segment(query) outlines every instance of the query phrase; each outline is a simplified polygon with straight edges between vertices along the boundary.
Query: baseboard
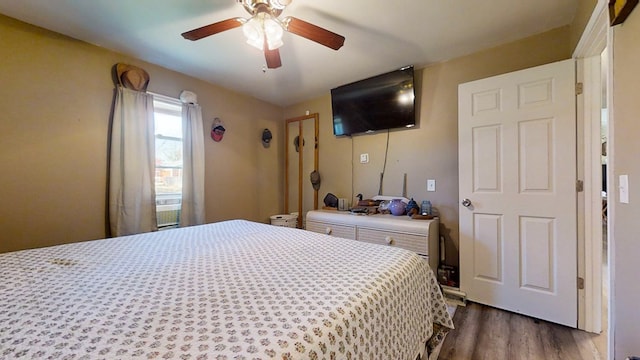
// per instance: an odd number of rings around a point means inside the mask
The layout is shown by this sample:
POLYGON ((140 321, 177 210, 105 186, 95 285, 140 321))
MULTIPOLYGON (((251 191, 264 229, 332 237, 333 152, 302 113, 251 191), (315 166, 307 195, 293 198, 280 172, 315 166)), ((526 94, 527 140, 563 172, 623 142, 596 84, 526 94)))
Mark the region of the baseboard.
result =
POLYGON ((453 304, 460 306, 466 306, 467 296, 465 292, 460 291, 460 289, 444 285, 441 285, 442 291, 446 301, 453 304))

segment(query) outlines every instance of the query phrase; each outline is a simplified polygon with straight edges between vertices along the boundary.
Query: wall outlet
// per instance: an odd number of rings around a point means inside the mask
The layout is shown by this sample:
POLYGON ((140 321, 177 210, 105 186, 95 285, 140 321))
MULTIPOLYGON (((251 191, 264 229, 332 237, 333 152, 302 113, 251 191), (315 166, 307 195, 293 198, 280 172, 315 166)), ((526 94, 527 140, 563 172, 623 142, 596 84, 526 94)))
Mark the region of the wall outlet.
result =
POLYGON ((363 153, 365 154, 360 154, 360 163, 364 164, 369 162, 369 154, 367 153, 363 153))
POLYGON ((428 179, 427 182, 427 191, 432 192, 436 191, 436 181, 433 179, 428 179))

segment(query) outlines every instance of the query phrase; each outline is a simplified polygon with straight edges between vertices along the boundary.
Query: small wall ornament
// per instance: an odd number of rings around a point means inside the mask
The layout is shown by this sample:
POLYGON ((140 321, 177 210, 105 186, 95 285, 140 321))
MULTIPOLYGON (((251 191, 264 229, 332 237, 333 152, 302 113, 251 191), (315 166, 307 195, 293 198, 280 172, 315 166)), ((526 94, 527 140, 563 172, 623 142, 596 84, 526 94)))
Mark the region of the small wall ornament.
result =
POLYGON ((226 130, 222 121, 220 118, 215 118, 212 125, 211 132, 211 138, 216 142, 220 142, 223 138, 224 134, 226 130))
POLYGON ((270 143, 273 137, 271 131, 267 128, 266 127, 263 131, 261 140, 264 147, 266 148, 270 146, 270 143))

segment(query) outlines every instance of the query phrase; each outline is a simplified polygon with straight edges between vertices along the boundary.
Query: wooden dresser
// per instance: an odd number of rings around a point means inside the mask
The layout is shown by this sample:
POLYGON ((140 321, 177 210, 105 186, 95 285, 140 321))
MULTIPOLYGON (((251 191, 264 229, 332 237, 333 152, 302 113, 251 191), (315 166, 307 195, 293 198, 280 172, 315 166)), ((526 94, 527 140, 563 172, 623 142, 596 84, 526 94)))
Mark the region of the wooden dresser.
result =
POLYGON ((306 218, 306 230, 344 238, 357 240, 384 245, 400 247, 417 253, 426 259, 433 271, 437 271, 438 259, 439 227, 438 218, 430 220, 415 220, 405 216, 384 215, 380 214, 372 215, 356 215, 348 212, 319 210, 308 212, 306 218))

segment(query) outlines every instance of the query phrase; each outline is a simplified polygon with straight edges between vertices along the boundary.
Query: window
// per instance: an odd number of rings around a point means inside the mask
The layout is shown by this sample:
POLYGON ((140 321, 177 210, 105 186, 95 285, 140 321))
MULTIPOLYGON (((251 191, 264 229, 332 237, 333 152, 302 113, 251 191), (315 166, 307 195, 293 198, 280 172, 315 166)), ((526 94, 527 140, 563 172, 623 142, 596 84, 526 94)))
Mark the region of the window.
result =
POLYGON ((155 145, 155 174, 156 208, 158 224, 159 229, 175 227, 179 225, 182 194, 183 152, 183 147, 181 103, 176 99, 154 96, 155 145))

